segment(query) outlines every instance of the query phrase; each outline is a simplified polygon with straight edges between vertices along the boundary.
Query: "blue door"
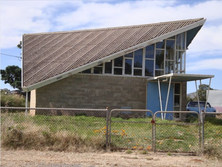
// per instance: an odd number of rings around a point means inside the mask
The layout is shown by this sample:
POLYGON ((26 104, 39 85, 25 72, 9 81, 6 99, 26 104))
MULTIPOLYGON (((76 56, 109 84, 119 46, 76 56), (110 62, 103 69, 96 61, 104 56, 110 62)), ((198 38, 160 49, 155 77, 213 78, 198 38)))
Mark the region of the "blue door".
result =
MULTIPOLYGON (((159 97, 158 84, 157 82, 147 82, 147 109, 151 110, 154 113, 161 110, 159 97)), ((161 82, 160 85, 161 91, 162 103, 162 107, 163 111, 165 111, 165 107, 166 103, 168 89, 169 83, 167 82, 161 82)), ((168 103, 167 111, 173 111, 173 84, 171 84, 170 88, 170 92, 169 96, 168 103)), ((166 115, 166 119, 173 119, 173 113, 172 115, 171 113, 166 115)), ((161 114, 157 114, 157 117, 161 117, 161 114)), ((147 112, 147 116, 150 116, 149 112, 148 114, 147 112)))

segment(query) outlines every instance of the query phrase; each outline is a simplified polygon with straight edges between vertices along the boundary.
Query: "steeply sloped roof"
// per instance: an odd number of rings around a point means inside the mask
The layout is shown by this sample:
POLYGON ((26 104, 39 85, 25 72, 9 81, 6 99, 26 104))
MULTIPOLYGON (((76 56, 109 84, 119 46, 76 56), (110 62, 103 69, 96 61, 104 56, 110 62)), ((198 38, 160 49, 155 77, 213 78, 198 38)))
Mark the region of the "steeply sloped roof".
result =
POLYGON ((81 71, 81 67, 84 67, 95 62, 101 61, 110 56, 115 55, 123 51, 127 52, 131 49, 134 49, 142 44, 147 45, 153 40, 170 35, 174 32, 178 33, 185 28, 188 30, 200 26, 202 26, 205 21, 202 17, 198 19, 193 19, 159 23, 131 26, 110 28, 94 29, 74 31, 47 33, 25 34, 23 36, 23 89, 29 90, 37 88, 53 82, 51 79, 57 77, 57 79, 61 78, 63 74, 71 75, 74 70, 79 69, 75 72, 81 71))

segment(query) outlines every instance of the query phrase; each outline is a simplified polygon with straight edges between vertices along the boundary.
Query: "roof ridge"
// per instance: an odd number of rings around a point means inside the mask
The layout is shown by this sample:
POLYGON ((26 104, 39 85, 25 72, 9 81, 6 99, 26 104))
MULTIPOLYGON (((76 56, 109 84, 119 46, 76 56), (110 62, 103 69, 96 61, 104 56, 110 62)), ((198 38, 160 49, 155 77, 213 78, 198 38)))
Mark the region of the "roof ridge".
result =
POLYGON ((85 32, 89 31, 93 32, 94 31, 100 31, 109 30, 118 29, 133 28, 149 26, 154 26, 166 24, 171 24, 179 22, 190 21, 199 21, 205 19, 203 18, 197 18, 195 19, 188 19, 172 21, 163 22, 153 23, 146 24, 132 25, 125 26, 113 27, 102 28, 88 29, 77 30, 69 31, 65 31, 49 32, 35 33, 23 34, 26 35, 39 35, 46 34, 44 35, 51 34, 55 34, 72 33, 85 32))

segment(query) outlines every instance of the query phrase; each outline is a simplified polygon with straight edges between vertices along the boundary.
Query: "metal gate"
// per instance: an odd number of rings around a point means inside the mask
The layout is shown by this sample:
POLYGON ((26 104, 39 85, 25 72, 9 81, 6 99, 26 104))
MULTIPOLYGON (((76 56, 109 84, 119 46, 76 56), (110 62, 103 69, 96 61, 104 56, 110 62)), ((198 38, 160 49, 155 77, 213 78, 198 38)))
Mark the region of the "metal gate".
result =
POLYGON ((126 150, 152 150, 152 126, 151 122, 152 120, 153 114, 150 110, 130 109, 114 109, 110 111, 109 116, 108 131, 109 131, 108 135, 109 139, 108 138, 109 148, 112 150, 119 150, 117 149, 126 150), (146 117, 147 112, 149 112, 151 116, 150 117, 146 117))

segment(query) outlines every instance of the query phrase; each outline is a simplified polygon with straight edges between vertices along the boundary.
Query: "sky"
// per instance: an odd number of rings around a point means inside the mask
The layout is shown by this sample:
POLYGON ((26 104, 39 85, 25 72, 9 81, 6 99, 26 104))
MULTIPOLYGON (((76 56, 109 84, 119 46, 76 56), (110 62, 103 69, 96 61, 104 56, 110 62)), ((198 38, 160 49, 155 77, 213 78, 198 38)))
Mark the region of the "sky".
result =
MULTIPOLYGON (((16 65, 21 67, 21 50, 16 47, 20 40, 23 34, 30 33, 50 32, 61 31, 69 31, 96 28, 111 27, 154 23, 179 20, 199 18, 203 18, 207 19, 204 25, 188 48, 186 60, 186 74, 207 74, 216 76, 211 80, 211 87, 214 89, 218 89, 222 90, 222 16, 221 12, 222 6, 222 0, 213 0, 209 1, 201 0, 73 0, 69 1, 39 0, 40 1, 28 0, 23 1, 21 0, 0 0, 0 17, 1 22, 0 26, 1 36, 0 35, 1 60, 0 69, 4 69, 10 65, 16 65)), ((196 91, 195 82, 189 82, 188 85, 187 92, 190 93, 196 91)), ((1 81, 0 84, 0 89, 7 88, 13 91, 13 88, 1 81)), ((203 80, 201 84, 209 84, 209 80, 203 80)))

